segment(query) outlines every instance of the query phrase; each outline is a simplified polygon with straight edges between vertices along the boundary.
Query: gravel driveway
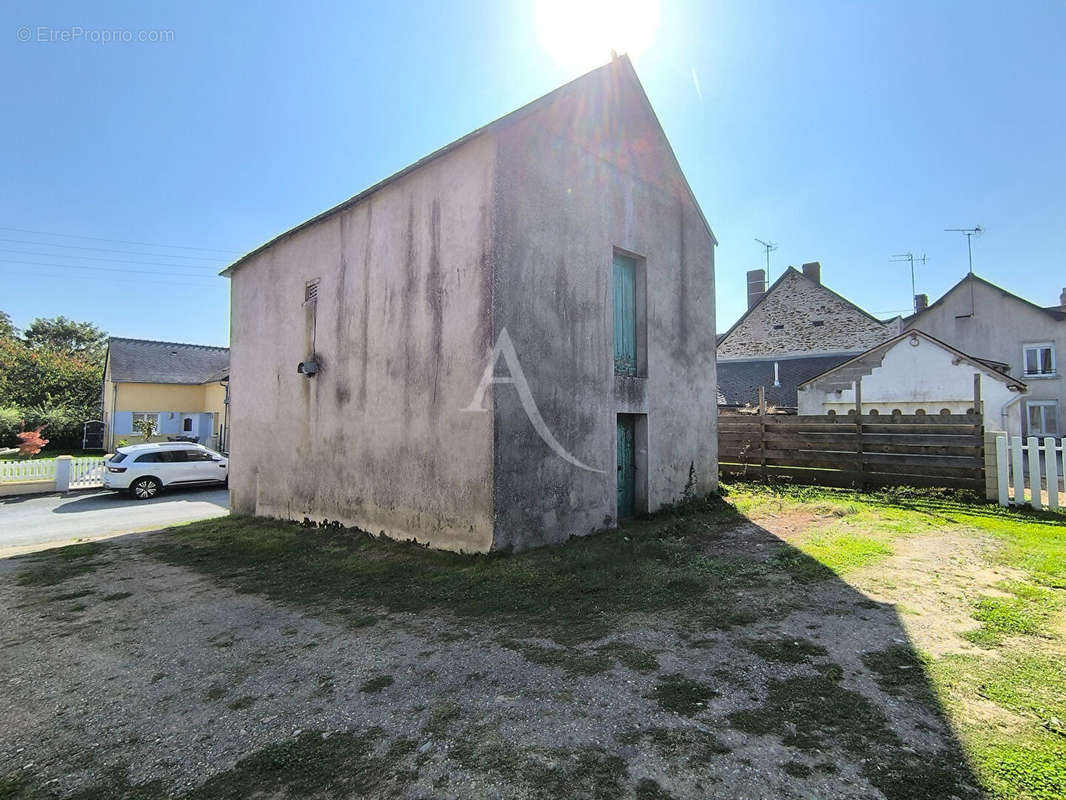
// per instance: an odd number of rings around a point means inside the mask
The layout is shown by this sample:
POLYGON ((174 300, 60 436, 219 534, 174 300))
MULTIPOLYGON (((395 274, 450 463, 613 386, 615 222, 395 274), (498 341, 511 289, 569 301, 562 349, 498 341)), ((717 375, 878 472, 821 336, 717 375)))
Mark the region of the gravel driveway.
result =
MULTIPOLYGON (((83 789, 93 798, 380 797, 435 798, 891 798, 969 796, 970 789, 953 736, 934 706, 904 692, 883 691, 863 656, 907 640, 895 612, 836 579, 790 589, 789 602, 775 611, 780 583, 744 594, 752 617, 698 635, 676 618, 638 615, 603 640, 566 651, 550 640, 516 639, 492 624, 456 620, 445 613, 382 613, 364 627, 232 589, 222 582, 153 557, 153 537, 139 534, 0 562, 0 730, 0 795, 18 798, 62 797, 83 789), (914 779, 946 793, 912 793, 914 779)), ((764 562, 778 540, 756 524, 720 531, 720 545, 764 562)))

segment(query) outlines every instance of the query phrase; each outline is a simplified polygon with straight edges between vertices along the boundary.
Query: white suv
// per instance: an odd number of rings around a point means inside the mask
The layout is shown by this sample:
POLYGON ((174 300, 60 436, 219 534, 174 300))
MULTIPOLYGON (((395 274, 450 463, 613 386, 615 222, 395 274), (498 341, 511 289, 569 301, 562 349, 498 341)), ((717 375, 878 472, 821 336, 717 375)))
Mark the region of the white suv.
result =
POLYGON ((201 445, 185 442, 168 442, 143 444, 120 447, 106 463, 102 478, 103 486, 110 489, 128 490, 135 499, 146 500, 156 496, 163 487, 226 484, 228 480, 228 458, 201 445))

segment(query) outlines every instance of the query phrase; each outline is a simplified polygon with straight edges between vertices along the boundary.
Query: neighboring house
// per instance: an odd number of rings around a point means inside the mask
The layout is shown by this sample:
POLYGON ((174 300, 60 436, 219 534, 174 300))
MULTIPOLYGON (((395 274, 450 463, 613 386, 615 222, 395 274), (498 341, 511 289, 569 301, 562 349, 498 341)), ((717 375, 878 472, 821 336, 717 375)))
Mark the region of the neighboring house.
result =
POLYGON ((456 550, 523 549, 586 534, 717 485, 713 268, 715 241, 628 59, 623 56, 457 141, 239 259, 224 273, 232 279, 232 416, 231 507, 235 512, 293 519, 328 519, 373 532, 456 550))
POLYGON ((822 284, 820 262, 803 264, 802 272, 790 266, 767 290, 764 269, 748 271, 747 310, 718 341, 718 378, 719 404, 725 407, 756 406, 759 387, 764 387, 767 404, 776 408, 792 410, 797 407, 797 385, 861 353, 868 348, 898 335, 902 329, 900 317, 881 321, 822 284))
POLYGON ((108 341, 102 392, 105 449, 112 450, 122 441, 133 443, 144 441, 133 425, 135 420, 146 417, 155 418, 158 434, 148 441, 164 441, 170 436, 190 437, 212 448, 225 449, 228 417, 229 348, 112 337, 108 341))
MULTIPOLYGON (((1042 307, 1021 298, 975 275, 970 273, 933 304, 926 306, 924 295, 918 298, 919 311, 904 321, 906 328, 921 330, 962 351, 984 359, 990 359, 1009 365, 1009 372, 1027 383, 1028 393, 1022 401, 1022 433, 1027 436, 1060 436, 1066 433, 1062 417, 1066 394, 1066 383, 1059 368, 1059 360, 1066 346, 1066 288, 1061 296, 1059 305, 1042 307)), ((986 416, 989 426, 1001 419, 1000 412, 986 403, 986 416)))
POLYGON ((910 330, 798 385, 798 410, 801 415, 847 414, 856 408, 855 381, 861 380, 862 414, 903 415, 927 414, 932 415, 975 413, 975 376, 979 375, 981 403, 987 420, 1002 416, 1003 428, 1017 434, 1021 432, 1021 413, 1019 400, 1025 396, 1026 384, 1005 374, 1003 365, 974 358, 919 330, 910 330))

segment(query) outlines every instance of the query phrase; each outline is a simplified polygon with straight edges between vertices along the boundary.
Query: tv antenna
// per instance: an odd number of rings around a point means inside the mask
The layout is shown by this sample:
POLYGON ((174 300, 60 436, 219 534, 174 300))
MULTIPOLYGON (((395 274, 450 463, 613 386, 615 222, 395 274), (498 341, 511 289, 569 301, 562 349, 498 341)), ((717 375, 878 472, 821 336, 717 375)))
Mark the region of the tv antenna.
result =
POLYGON ((967 229, 943 229, 947 232, 959 232, 964 234, 967 239, 969 266, 969 272, 973 274, 972 255, 972 247, 971 243, 972 237, 976 235, 979 236, 983 231, 982 227, 978 225, 973 228, 967 229))
POLYGON ((902 254, 895 254, 891 256, 891 262, 900 262, 907 261, 910 265, 911 280, 912 288, 911 296, 915 312, 917 313, 916 289, 915 268, 914 266, 916 261, 924 265, 927 260, 925 253, 920 257, 916 257, 913 253, 909 252, 902 254))
POLYGON ((754 240, 760 244, 765 249, 766 263, 766 273, 767 281, 769 284, 770 274, 770 253, 778 249, 778 245, 776 243, 764 241, 760 239, 756 238, 754 240))

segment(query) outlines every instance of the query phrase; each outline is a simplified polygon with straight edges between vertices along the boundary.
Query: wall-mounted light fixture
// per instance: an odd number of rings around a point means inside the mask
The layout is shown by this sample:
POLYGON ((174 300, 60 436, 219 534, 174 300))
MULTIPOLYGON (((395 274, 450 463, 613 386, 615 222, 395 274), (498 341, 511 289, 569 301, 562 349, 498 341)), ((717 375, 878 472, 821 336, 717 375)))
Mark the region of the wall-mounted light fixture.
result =
POLYGON ((317 361, 311 361, 299 362, 297 372, 311 378, 312 377, 319 372, 319 365, 317 361))

